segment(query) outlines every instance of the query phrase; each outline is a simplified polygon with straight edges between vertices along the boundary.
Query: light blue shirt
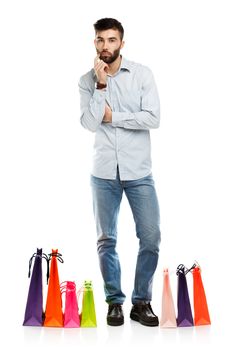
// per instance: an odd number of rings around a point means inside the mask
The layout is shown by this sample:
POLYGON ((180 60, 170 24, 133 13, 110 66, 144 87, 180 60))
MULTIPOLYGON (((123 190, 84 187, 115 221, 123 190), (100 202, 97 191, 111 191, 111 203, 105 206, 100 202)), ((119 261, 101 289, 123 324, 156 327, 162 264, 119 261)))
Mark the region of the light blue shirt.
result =
POLYGON ((92 175, 104 179, 115 179, 118 165, 121 180, 135 180, 146 176, 151 173, 151 154, 150 129, 159 128, 160 118, 160 104, 157 89, 152 72, 148 67, 142 65, 128 60, 122 57, 120 68, 114 75, 107 77, 107 88, 101 90, 95 89, 96 76, 93 69, 81 77, 79 82, 81 115, 80 120, 83 127, 95 133, 94 156, 92 175), (112 110, 112 123, 106 123, 102 122, 105 111, 105 104, 108 104, 112 110))

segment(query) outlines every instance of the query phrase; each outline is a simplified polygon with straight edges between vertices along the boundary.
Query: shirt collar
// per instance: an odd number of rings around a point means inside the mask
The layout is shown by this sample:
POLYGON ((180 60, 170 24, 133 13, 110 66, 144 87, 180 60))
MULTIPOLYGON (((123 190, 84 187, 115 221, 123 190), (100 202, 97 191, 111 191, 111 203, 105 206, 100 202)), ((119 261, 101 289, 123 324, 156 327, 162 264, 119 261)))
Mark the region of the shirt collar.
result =
MULTIPOLYGON (((121 62, 119 70, 115 73, 115 75, 119 73, 120 70, 126 70, 130 72, 131 70, 131 66, 130 61, 129 61, 126 59, 121 55, 121 62)), ((95 72, 93 68, 92 71, 94 78, 96 78, 95 72)))
POLYGON ((120 57, 122 57, 120 67, 119 71, 120 70, 126 70, 130 71, 131 69, 130 61, 129 61, 122 56, 120 57))

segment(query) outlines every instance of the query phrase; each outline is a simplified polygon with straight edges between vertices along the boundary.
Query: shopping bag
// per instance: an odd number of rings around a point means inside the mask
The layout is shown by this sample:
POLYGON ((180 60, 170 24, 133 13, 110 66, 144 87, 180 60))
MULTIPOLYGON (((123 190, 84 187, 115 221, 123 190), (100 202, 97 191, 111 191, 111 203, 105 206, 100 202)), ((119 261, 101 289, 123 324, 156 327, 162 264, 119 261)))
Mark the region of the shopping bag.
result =
POLYGON ((193 290, 194 312, 194 322, 195 326, 202 325, 207 325, 211 324, 209 312, 204 288, 201 275, 201 270, 199 266, 195 264, 191 269, 192 270, 193 278, 193 290))
POLYGON ((162 304, 162 309, 160 322, 160 326, 163 328, 170 328, 177 327, 176 317, 174 303, 170 284, 169 273, 168 269, 164 269, 163 274, 163 283, 162 304))
POLYGON ((28 278, 30 278, 31 268, 32 262, 35 257, 32 274, 30 282, 27 301, 26 306, 24 319, 23 324, 25 326, 43 326, 43 294, 42 271, 42 259, 45 258, 47 262, 47 281, 48 283, 49 265, 49 259, 46 254, 42 253, 42 249, 37 249, 37 252, 33 254, 29 261, 29 267, 28 278))
POLYGON ((96 327, 97 325, 96 319, 96 315, 94 299, 93 290, 91 281, 85 281, 84 283, 83 290, 82 307, 82 311, 80 316, 81 322, 81 327, 96 327))
POLYGON ((78 305, 76 289, 76 285, 75 282, 69 281, 65 281, 67 282, 62 282, 60 285, 62 295, 64 292, 65 294, 65 298, 64 319, 64 327, 67 328, 79 328, 80 326, 80 319, 78 305))
POLYGON ((63 327, 63 322, 62 301, 60 289, 59 278, 57 260, 62 263, 63 263, 62 255, 58 251, 57 249, 52 249, 52 253, 48 254, 51 261, 50 270, 49 282, 48 289, 46 305, 45 316, 44 326, 49 327, 63 327))
POLYGON ((193 324, 194 326, 192 313, 187 285, 186 274, 188 271, 185 267, 185 266, 181 264, 177 268, 178 281, 177 298, 177 306, 178 310, 177 319, 177 326, 180 327, 184 327, 193 326, 193 324))

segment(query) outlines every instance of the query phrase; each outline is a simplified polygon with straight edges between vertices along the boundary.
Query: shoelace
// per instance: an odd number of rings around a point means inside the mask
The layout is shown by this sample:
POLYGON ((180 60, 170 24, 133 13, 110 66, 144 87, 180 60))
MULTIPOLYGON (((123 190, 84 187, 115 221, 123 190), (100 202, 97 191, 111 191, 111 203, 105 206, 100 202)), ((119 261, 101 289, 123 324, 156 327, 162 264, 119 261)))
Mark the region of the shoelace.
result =
POLYGON ((119 309, 117 310, 120 311, 122 310, 122 305, 120 304, 110 304, 109 307, 109 311, 111 311, 115 308, 119 309))
POLYGON ((47 264, 47 273, 46 275, 47 279, 47 283, 48 285, 49 273, 49 257, 44 253, 40 254, 37 250, 37 253, 34 253, 31 257, 29 261, 29 265, 28 278, 30 278, 31 272, 31 268, 33 259, 37 257, 42 259, 43 257, 46 260, 47 264))
POLYGON ((152 309, 151 304, 149 302, 145 302, 145 303, 140 304, 142 305, 142 309, 149 310, 152 312, 153 315, 154 313, 152 309))

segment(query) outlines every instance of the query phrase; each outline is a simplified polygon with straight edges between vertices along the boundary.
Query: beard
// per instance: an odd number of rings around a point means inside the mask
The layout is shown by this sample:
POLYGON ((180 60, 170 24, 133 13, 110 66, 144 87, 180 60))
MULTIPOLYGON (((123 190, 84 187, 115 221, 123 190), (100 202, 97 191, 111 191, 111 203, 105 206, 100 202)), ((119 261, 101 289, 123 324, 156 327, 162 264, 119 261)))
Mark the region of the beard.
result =
POLYGON ((118 49, 114 50, 113 54, 110 54, 110 53, 106 51, 98 52, 99 54, 100 52, 100 59, 104 61, 105 63, 110 64, 112 63, 119 57, 120 53, 120 46, 118 49))

